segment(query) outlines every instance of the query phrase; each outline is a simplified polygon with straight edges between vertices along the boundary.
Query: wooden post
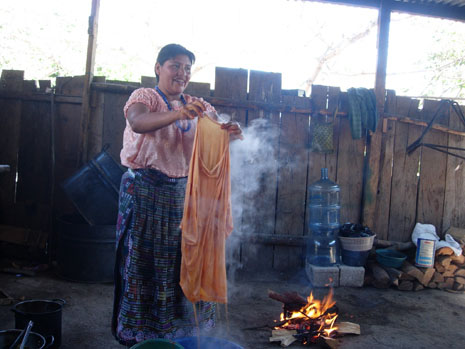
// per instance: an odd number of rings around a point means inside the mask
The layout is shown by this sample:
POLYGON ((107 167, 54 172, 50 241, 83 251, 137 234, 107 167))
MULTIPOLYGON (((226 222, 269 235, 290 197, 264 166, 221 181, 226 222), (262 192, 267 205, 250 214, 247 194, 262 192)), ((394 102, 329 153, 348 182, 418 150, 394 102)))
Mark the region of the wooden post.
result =
MULTIPOLYGON (((14 207, 16 203, 16 175, 18 167, 18 154, 20 135, 22 104, 20 99, 7 100, 9 99, 0 99, 0 164, 9 166, 9 171, 0 175, 0 221, 4 224, 14 223, 14 207)), ((24 71, 16 70, 2 70, 0 80, 0 91, 20 94, 23 90, 24 80, 24 71)))
MULTIPOLYGON (((379 178, 381 144, 382 136, 382 120, 379 121, 376 132, 368 134, 367 155, 365 173, 365 179, 363 199, 363 211, 362 218, 363 224, 373 228, 374 224, 379 178)), ((391 9, 381 0, 381 4, 379 12, 378 25, 378 52, 377 69, 375 83, 375 92, 378 115, 382 115, 385 103, 385 93, 386 71, 388 51, 388 45, 390 18, 391 9)))
POLYGON ((81 124, 80 133, 80 143, 78 161, 79 161, 78 165, 81 165, 87 161, 87 145, 89 121, 91 112, 90 99, 90 92, 94 68, 98 26, 98 20, 100 4, 100 0, 92 0, 92 6, 91 13, 89 20, 88 35, 89 33, 88 42, 86 66, 85 78, 82 96, 81 124))

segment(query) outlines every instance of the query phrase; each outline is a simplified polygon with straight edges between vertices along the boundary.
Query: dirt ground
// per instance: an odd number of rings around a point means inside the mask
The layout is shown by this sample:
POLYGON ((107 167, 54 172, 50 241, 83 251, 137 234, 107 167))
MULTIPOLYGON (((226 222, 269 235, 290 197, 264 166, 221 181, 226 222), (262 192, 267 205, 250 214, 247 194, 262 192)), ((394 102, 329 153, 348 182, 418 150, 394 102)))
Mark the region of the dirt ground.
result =
MULTIPOLYGON (((352 335, 343 337, 340 341, 340 348, 465 348, 465 333, 463 329, 465 322, 465 295, 431 289, 414 292, 404 292, 393 289, 382 290, 366 287, 364 288, 335 288, 335 299, 340 312, 339 320, 359 323, 361 327, 361 336, 352 335)), ((46 299, 63 298, 68 303, 63 307, 62 332, 62 348, 124 348, 115 341, 110 332, 110 323, 113 295, 113 284, 90 284, 65 281, 48 270, 31 277, 0 273, 0 288, 16 299, 46 299)), ((235 280, 229 282, 228 322, 225 318, 222 307, 217 327, 210 335, 228 339, 246 348, 280 348, 279 344, 268 342, 274 318, 278 320, 281 309, 280 303, 268 298, 267 291, 285 292, 296 291, 306 296, 312 289, 302 269, 293 275, 273 274, 262 273, 253 276, 237 275, 235 280)), ((11 305, 1 305, 0 310, 0 329, 14 328, 14 313, 10 311, 11 305)), ((313 289, 316 298, 321 298, 327 293, 327 289, 313 289)), ((301 344, 295 343, 288 348, 304 348, 301 344)))

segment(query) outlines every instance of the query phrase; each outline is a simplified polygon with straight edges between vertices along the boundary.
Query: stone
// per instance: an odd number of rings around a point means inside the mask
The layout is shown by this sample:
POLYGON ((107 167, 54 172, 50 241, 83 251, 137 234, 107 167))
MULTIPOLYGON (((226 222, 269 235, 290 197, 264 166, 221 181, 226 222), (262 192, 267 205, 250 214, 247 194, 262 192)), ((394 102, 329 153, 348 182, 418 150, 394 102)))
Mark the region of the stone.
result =
POLYGON ((364 283, 365 268, 361 266, 349 266, 342 264, 338 266, 340 271, 339 278, 339 286, 344 287, 362 287, 364 283))
POLYGON ((306 263, 306 272, 309 279, 313 287, 339 287, 339 270, 338 266, 318 266, 306 263))

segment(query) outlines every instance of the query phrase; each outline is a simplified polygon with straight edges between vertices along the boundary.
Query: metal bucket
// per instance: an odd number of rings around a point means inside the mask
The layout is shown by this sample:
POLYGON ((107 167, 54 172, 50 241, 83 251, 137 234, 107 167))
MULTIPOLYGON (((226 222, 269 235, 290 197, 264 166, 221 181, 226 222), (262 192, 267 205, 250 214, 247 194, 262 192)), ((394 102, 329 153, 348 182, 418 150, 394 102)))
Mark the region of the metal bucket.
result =
POLYGON ((103 225, 91 226, 74 218, 68 217, 58 219, 58 229, 59 233, 57 255, 57 267, 59 276, 65 279, 73 281, 95 283, 114 281, 114 267, 116 255, 115 247, 116 241, 116 225, 103 225))
POLYGON ((429 268, 434 266, 435 248, 436 240, 431 240, 422 238, 418 238, 417 243, 417 249, 415 261, 415 265, 421 267, 429 268))
POLYGON ((22 329, 26 327, 29 321, 33 321, 34 324, 32 330, 45 336, 54 336, 54 343, 49 347, 54 348, 58 348, 61 344, 62 318, 62 308, 66 302, 61 299, 54 299, 52 300, 29 300, 18 303, 11 309, 15 314, 15 327, 18 329, 22 329))
POLYGON ((124 171, 105 151, 103 151, 92 159, 72 176, 62 183, 62 188, 79 212, 90 225, 100 225, 115 224, 117 215, 120 182, 124 171))
MULTIPOLYGON (((30 332, 27 339, 25 344, 25 348, 33 349, 37 349, 52 348, 54 341, 54 336, 48 336, 46 340, 40 333, 30 332)), ((21 334, 22 330, 18 329, 9 329, 0 331, 0 348, 9 348, 13 344, 17 337, 21 334)))

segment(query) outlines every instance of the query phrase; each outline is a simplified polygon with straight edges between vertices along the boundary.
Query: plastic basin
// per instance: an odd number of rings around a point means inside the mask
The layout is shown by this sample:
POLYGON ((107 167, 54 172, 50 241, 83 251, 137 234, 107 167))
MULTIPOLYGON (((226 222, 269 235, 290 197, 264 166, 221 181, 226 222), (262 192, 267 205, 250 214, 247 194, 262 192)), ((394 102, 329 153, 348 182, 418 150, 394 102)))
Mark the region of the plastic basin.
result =
POLYGON ((243 347, 236 344, 227 340, 213 337, 201 337, 191 336, 193 337, 188 337, 176 339, 176 342, 186 349, 243 349, 243 347))
POLYGON ((134 345, 134 346, 130 347, 130 349, 183 349, 183 346, 180 345, 176 343, 171 340, 163 339, 149 339, 144 341, 134 345))
POLYGON ((406 255, 400 252, 395 250, 385 249, 380 249, 376 250, 376 260, 381 264, 387 267, 399 268, 402 265, 406 258, 406 255))
POLYGON ((353 251, 341 249, 341 256, 343 264, 350 266, 364 266, 366 262, 368 256, 371 250, 365 251, 353 251))

